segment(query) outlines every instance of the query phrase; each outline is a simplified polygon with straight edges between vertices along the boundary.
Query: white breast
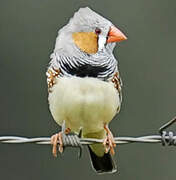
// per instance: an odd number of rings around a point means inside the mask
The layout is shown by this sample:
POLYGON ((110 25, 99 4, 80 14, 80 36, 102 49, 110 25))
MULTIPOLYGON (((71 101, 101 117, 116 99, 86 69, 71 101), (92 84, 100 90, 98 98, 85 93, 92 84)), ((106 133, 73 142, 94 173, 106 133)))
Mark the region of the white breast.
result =
POLYGON ((117 109, 120 105, 120 102, 118 93, 111 82, 106 82, 99 80, 95 78, 86 78, 72 77, 70 78, 66 77, 61 78, 57 79, 57 83, 53 86, 52 91, 49 95, 48 99, 49 101, 50 110, 56 122, 61 126, 64 119, 66 123, 66 127, 69 127, 73 131, 78 132, 80 128, 83 128, 83 131, 88 133, 97 132, 103 129, 103 124, 110 122, 116 113, 117 109))

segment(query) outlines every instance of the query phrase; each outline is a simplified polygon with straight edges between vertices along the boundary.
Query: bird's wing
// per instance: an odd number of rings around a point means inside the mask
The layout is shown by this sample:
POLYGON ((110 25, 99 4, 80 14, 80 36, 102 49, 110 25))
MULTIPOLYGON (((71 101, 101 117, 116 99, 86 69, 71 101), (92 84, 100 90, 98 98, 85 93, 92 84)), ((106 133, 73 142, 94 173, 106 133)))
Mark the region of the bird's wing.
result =
POLYGON ((55 81, 56 77, 61 76, 63 76, 63 74, 67 76, 69 76, 69 75, 66 70, 64 65, 67 64, 69 68, 69 66, 72 66, 70 65, 74 66, 71 62, 69 58, 70 57, 62 56, 56 53, 52 53, 50 57, 51 60, 48 67, 46 74, 47 78, 47 82, 49 91, 50 93, 50 90, 53 86, 55 83, 55 81), (71 63, 66 63, 66 62, 70 62, 71 63))
MULTIPOLYGON (((113 76, 110 80, 114 85, 114 86, 116 89, 119 95, 120 103, 121 106, 122 100, 122 81, 120 75, 118 71, 116 71, 113 76)), ((117 114, 120 110, 120 107, 118 107, 117 112, 117 114)))

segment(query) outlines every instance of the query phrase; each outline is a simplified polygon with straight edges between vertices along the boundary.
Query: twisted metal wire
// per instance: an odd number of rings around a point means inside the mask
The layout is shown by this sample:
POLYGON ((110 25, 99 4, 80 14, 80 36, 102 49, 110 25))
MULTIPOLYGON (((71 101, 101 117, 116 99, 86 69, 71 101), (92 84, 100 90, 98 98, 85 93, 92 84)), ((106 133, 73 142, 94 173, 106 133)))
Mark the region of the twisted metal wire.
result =
MULTIPOLYGON (((168 145, 176 145, 176 135, 171 131, 168 132, 164 131, 165 129, 169 127, 174 123, 176 122, 176 117, 173 118, 173 119, 166 123, 159 129, 159 134, 161 135, 152 135, 137 137, 115 137, 114 139, 116 144, 120 144, 139 143, 161 143, 163 146, 168 145)), ((87 138, 81 138, 77 135, 73 134, 69 135, 65 135, 64 133, 65 129, 65 122, 62 127, 62 131, 63 135, 62 138, 63 142, 63 146, 69 146, 82 148, 82 145, 88 145, 96 143, 103 143, 103 139, 87 138)), ((51 138, 49 137, 41 137, 31 138, 15 136, 0 136, 0 143, 18 143, 16 144, 22 143, 26 143, 45 144, 51 144, 51 138)))
MULTIPOLYGON (((115 137, 114 139, 116 144, 120 144, 139 143, 161 143, 164 145, 176 145, 176 137, 173 132, 170 131, 168 134, 166 131, 163 131, 162 135, 152 135, 137 137, 115 137)), ((16 144, 27 143, 31 143, 40 144, 44 145, 51 144, 50 139, 50 137, 39 137, 31 138, 15 136, 0 136, 0 143, 16 144)), ((102 143, 103 141, 103 139, 88 138, 80 138, 76 135, 65 135, 63 139, 63 142, 64 146, 72 146, 89 145, 95 143, 102 143)))

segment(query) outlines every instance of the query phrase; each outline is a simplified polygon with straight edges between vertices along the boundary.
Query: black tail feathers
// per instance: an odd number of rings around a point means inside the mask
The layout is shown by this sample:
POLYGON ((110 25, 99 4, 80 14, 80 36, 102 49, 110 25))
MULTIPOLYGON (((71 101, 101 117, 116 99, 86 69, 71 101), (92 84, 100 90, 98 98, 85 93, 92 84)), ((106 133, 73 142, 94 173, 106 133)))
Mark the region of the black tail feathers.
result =
POLYGON ((91 149, 88 145, 89 153, 90 151, 90 156, 92 164, 93 167, 98 174, 109 173, 113 173, 117 171, 117 168, 115 163, 110 153, 109 152, 104 154, 102 157, 98 157, 91 149))

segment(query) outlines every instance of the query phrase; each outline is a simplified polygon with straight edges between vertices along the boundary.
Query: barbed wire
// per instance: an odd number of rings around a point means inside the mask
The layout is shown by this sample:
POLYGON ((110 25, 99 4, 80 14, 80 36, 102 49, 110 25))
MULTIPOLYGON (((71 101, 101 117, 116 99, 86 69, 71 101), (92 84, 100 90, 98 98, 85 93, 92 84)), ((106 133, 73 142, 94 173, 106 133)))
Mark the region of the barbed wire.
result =
MULTIPOLYGON (((152 135, 137 137, 115 137, 114 139, 116 144, 120 144, 139 143, 163 143, 163 139, 167 142, 168 142, 175 145, 176 137, 173 132, 166 133, 166 131, 163 131, 163 135, 152 135)), ((51 143, 50 137, 39 137, 31 138, 15 136, 0 136, 0 143, 16 144, 31 143, 46 145, 51 143)), ((95 143, 103 143, 103 139, 87 138, 80 138, 75 135, 65 135, 66 140, 69 141, 75 139, 75 137, 77 137, 81 145, 89 145, 95 143)), ((68 143, 64 143, 64 146, 72 146, 72 144, 68 143)), ((73 146, 78 146, 74 144, 73 144, 73 146)), ((59 145, 59 142, 58 143, 59 145)))
MULTIPOLYGON (((176 122, 176 117, 173 118, 173 119, 162 126, 159 130, 159 135, 151 135, 136 137, 115 137, 114 139, 116 144, 120 144, 139 143, 162 143, 162 145, 176 145, 176 135, 171 131, 168 132, 164 131, 167 128, 176 122)), ((15 136, 0 136, 0 143, 17 144, 28 143, 32 143, 44 145, 51 144, 51 138, 49 137, 37 137, 31 138, 15 136)), ((79 138, 79 136, 74 134, 65 135, 63 132, 63 146, 67 146, 80 147, 83 145, 88 145, 96 143, 103 143, 103 139, 89 138, 79 138)), ((59 145, 59 140, 58 143, 59 145)))

